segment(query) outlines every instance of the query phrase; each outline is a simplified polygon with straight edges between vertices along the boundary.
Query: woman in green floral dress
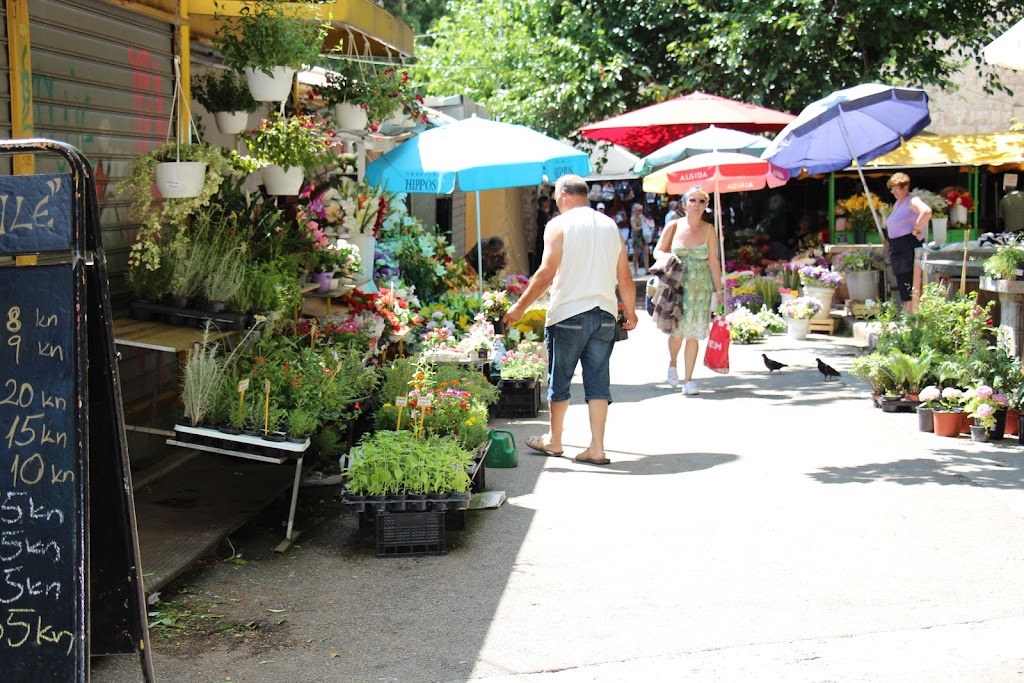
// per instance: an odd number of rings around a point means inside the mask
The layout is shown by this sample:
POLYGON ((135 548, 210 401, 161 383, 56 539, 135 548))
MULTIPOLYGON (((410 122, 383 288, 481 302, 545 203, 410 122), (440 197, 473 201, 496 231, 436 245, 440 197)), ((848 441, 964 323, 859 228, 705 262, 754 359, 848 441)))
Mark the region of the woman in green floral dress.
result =
POLYGON ((655 249, 655 257, 660 258, 671 252, 686 265, 686 275, 684 280, 681 318, 668 339, 670 359, 667 382, 674 388, 679 382, 677 363, 678 354, 685 341, 683 391, 687 396, 700 393, 692 379, 699 348, 699 340, 708 338, 712 296, 716 292, 721 299, 723 278, 718 257, 718 244, 714 226, 702 218, 710 196, 698 187, 693 187, 685 197, 684 217, 667 224, 655 249))

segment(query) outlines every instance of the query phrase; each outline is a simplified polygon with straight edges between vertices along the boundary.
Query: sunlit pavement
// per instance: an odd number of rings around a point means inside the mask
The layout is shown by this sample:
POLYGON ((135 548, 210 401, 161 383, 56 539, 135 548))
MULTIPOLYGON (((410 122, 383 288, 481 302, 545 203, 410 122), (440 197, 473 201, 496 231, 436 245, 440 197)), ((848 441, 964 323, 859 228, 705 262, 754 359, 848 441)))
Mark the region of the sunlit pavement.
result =
MULTIPOLYGON (((641 312, 641 325, 612 355, 613 398, 606 441, 611 466, 597 467, 571 461, 589 442, 581 385, 574 385, 565 438, 567 458, 531 455, 523 438, 545 431, 545 417, 495 423, 514 432, 519 449, 518 468, 487 470, 487 488, 505 490, 509 501, 499 509, 472 512, 467 530, 450 532, 447 556, 377 559, 371 537, 340 507, 327 505, 300 545, 279 558, 264 552, 246 565, 221 564, 194 574, 194 590, 225 596, 240 615, 286 617, 265 647, 214 637, 200 652, 176 653, 175 647, 154 643, 159 681, 829 681, 1010 681, 1024 677, 1024 659, 1017 634, 1024 632, 1023 448, 1014 439, 985 445, 918 432, 916 414, 885 414, 871 405, 865 385, 847 372, 858 350, 849 339, 812 335, 804 342, 777 335, 759 344, 732 347, 730 374, 717 375, 697 365, 700 395, 687 397, 665 385, 666 340, 641 312), (814 362, 818 357, 843 373, 839 381, 824 382, 814 362), (789 366, 769 376, 761 353, 789 366)), ((93 681, 139 680, 134 660, 104 660, 93 673, 93 681)))

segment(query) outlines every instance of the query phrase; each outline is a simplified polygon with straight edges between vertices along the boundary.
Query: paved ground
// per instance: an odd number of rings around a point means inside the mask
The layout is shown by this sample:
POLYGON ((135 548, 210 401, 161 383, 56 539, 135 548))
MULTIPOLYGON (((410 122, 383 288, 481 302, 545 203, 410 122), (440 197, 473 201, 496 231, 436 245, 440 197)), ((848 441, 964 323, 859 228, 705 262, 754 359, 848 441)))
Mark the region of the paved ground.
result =
MULTIPOLYGON (((222 634, 153 641, 159 681, 443 681, 533 682, 622 681, 1008 681, 1024 679, 1024 479, 1024 449, 1011 440, 986 445, 920 433, 914 414, 885 414, 871 406, 865 387, 846 372, 857 350, 846 340, 813 335, 805 342, 776 336, 759 345, 733 347, 731 375, 697 372, 702 394, 686 398, 664 386, 665 341, 642 313, 640 329, 612 355, 614 394, 607 441, 613 464, 605 469, 526 453, 523 437, 543 431, 543 419, 508 422, 520 447, 518 468, 488 470, 488 488, 505 490, 510 498, 501 509, 473 512, 467 531, 451 533, 451 551, 443 557, 376 559, 373 542, 324 490, 304 490, 298 525, 305 530, 300 546, 279 557, 270 552, 281 530, 254 524, 232 540, 247 564, 213 563, 182 580, 183 593, 165 597, 221 617, 222 634), (818 356, 844 373, 841 382, 824 383, 814 367, 818 356), (770 377, 762 365, 761 352, 791 366, 770 377)), ((93 682, 118 683, 141 679, 135 658, 100 658, 93 662, 93 682)), ((572 456, 587 444, 586 406, 574 395, 566 441, 572 456)))

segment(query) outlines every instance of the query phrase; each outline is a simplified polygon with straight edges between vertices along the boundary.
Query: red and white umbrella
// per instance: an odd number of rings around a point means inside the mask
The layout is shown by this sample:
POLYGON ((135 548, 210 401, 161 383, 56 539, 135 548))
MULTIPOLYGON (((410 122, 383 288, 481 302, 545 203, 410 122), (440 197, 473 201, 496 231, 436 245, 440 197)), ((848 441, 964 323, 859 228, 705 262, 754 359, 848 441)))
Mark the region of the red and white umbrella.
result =
POLYGON ((710 194, 757 190, 766 187, 778 187, 785 184, 790 176, 788 171, 766 160, 746 154, 731 152, 709 152, 696 155, 670 165, 644 178, 643 185, 644 192, 682 194, 695 185, 700 185, 702 189, 710 194))
POLYGON ((724 274, 724 239, 722 227, 720 194, 780 187, 789 180, 790 175, 787 170, 768 161, 745 154, 730 152, 711 152, 696 155, 670 165, 644 178, 643 187, 644 192, 683 194, 695 186, 715 197, 715 225, 719 240, 719 252, 724 274))
POLYGON ((715 125, 751 133, 779 131, 796 117, 790 114, 701 92, 693 93, 651 105, 582 127, 581 132, 585 137, 619 144, 642 155, 647 155, 685 136, 715 125))

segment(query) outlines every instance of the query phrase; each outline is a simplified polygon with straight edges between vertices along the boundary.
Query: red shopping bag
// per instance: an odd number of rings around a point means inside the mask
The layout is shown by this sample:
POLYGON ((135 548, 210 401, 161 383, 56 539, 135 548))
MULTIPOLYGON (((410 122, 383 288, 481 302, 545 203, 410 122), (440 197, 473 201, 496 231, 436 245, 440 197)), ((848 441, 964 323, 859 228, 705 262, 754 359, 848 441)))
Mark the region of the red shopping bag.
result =
POLYGON ((715 317, 706 347, 704 358, 704 365, 716 373, 729 374, 729 356, 730 334, 729 323, 722 317, 715 317))

